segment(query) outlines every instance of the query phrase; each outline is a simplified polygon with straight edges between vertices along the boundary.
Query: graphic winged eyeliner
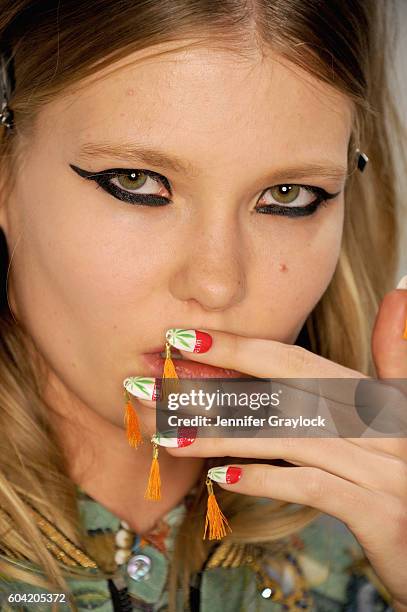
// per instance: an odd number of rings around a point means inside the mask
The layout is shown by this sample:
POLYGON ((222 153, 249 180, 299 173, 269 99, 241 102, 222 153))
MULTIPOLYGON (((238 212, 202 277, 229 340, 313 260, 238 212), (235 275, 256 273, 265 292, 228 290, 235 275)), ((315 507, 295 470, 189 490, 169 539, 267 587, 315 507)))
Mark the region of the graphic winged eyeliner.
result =
MULTIPOLYGON (((73 164, 68 165, 80 176, 89 180, 93 180, 108 193, 121 201, 127 202, 134 205, 163 206, 170 204, 173 201, 163 196, 154 195, 139 193, 132 193, 123 189, 112 183, 111 178, 122 175, 129 175, 135 172, 144 174, 162 183, 172 196, 172 191, 168 179, 164 176, 151 170, 144 169, 114 168, 97 172, 93 172, 85 170, 73 164)), ((298 186, 316 195, 316 199, 304 206, 286 206, 283 204, 276 204, 270 203, 256 208, 256 211, 264 214, 268 214, 288 216, 305 216, 313 214, 321 205, 327 205, 327 201, 337 196, 342 192, 330 193, 322 188, 314 186, 297 184, 298 186)), ((263 193, 267 192, 272 187, 268 187, 263 193)))

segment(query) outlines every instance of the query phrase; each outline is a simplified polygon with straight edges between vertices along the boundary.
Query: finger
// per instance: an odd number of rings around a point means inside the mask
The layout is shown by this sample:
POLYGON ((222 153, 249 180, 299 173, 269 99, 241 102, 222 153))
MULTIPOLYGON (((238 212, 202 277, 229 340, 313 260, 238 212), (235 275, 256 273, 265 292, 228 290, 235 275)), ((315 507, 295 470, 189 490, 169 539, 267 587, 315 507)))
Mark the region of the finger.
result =
POLYGON ((407 463, 400 458, 376 452, 356 445, 343 438, 282 438, 264 439, 241 438, 237 441, 233 438, 199 438, 199 433, 197 438, 190 446, 175 453, 181 452, 188 456, 205 457, 220 457, 224 456, 265 459, 282 459, 296 465, 308 466, 320 469, 362 487, 375 491, 387 492, 397 496, 401 490, 407 490, 407 463))
POLYGON ((232 485, 219 481, 227 479, 219 476, 221 472, 220 467, 209 470, 208 475, 223 488, 243 494, 282 500, 313 507, 336 517, 354 530, 359 530, 361 523, 366 523, 366 516, 373 523, 372 509, 375 505, 376 496, 373 492, 318 468, 312 467, 282 467, 260 464, 247 464, 241 465, 233 464, 234 471, 231 471, 235 481, 232 485), (240 470, 240 477, 236 480, 236 468, 240 470))
POLYGON ((360 373, 342 366, 295 345, 291 345, 268 339, 246 337, 219 331, 209 330, 186 330, 176 328, 167 330, 166 337, 168 342, 179 350, 184 358, 228 369, 232 369, 258 377, 264 378, 295 377, 311 378, 330 377, 334 378, 343 377, 362 377, 360 373))
POLYGON ((374 451, 379 454, 397 457, 403 460, 407 463, 407 438, 395 438, 391 437, 387 438, 375 438, 347 438, 348 441, 352 443, 374 451))
MULTIPOLYGON (((141 405, 150 411, 154 411, 157 420, 157 410, 156 401, 160 395, 161 387, 160 381, 153 377, 128 377, 123 381, 123 385, 127 392, 132 405, 137 402, 138 414, 143 422, 143 411, 139 409, 141 405)), ((183 447, 193 443, 197 434, 197 427, 176 427, 163 432, 155 433, 148 436, 151 440, 164 447, 183 447)))
POLYGON ((404 543, 406 535, 406 495, 397 497, 370 491, 317 468, 309 467, 297 467, 289 468, 258 464, 247 464, 243 465, 222 466, 209 470, 208 474, 212 472, 212 479, 218 481, 221 487, 238 493, 281 500, 312 507, 335 517, 345 524, 353 533, 363 548, 378 576, 389 577, 387 584, 396 592, 405 592, 405 575, 400 571, 389 572, 389 561, 396 568, 403 566, 406 560, 404 543), (224 478, 213 478, 215 469, 224 478), (219 480, 226 480, 232 484, 220 483, 219 480))
POLYGON ((407 378, 407 277, 405 277, 405 288, 398 288, 386 294, 380 305, 373 330, 372 339, 372 352, 378 378, 407 378))
MULTIPOLYGON (((372 335, 372 352, 378 378, 407 378, 407 276, 404 276, 399 283, 397 289, 386 294, 379 308, 372 335)), ((407 438, 372 438, 365 440, 365 444, 373 449, 393 455, 398 456, 407 461, 407 438)))

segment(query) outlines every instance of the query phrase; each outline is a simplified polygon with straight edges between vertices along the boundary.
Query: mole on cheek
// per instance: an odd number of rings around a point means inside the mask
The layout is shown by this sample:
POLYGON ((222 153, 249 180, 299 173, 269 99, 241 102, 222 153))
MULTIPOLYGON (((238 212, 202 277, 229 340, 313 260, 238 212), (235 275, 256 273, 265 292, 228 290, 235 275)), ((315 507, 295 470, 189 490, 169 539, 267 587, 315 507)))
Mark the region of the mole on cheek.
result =
POLYGON ((286 272, 288 269, 286 264, 284 263, 280 263, 279 266, 279 270, 282 272, 286 272))

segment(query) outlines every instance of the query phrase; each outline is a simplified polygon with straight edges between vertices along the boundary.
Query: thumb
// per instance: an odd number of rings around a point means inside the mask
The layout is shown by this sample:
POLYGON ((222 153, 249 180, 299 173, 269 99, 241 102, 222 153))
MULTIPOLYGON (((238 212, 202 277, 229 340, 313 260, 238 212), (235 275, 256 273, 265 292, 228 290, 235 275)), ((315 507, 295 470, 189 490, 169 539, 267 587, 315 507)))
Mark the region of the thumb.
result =
POLYGON ((385 295, 380 305, 373 330, 371 346, 373 358, 376 368, 378 378, 407 378, 407 274, 400 281, 396 288, 385 295))

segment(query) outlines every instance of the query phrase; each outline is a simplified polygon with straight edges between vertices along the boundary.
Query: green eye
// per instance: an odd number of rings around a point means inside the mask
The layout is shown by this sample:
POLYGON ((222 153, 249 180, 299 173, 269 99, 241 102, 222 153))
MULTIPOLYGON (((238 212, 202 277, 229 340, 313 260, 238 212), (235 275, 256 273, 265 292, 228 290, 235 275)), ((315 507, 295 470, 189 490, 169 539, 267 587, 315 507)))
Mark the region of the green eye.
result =
POLYGON ((288 204, 296 200, 300 192, 301 186, 297 185, 277 185, 269 189, 272 195, 279 203, 284 204, 288 204))
POLYGON ((142 187, 145 183, 148 177, 144 172, 138 171, 136 172, 134 171, 128 174, 117 174, 117 180, 121 187, 125 189, 136 189, 142 187))
MULTIPOLYGON (((122 202, 127 202, 135 205, 156 207, 173 204, 173 200, 161 194, 163 185, 171 197, 172 195, 171 185, 166 177, 152 170, 142 169, 112 168, 98 172, 85 170, 69 163, 72 170, 84 178, 94 181, 108 193, 122 202), (156 189, 157 185, 161 185, 160 192, 146 193, 150 186, 148 179, 152 182, 151 188, 156 189), (140 192, 141 187, 145 190, 140 192)), ((287 184, 279 184, 268 188, 261 195, 272 192, 273 202, 266 201, 255 209, 257 213, 290 216, 300 216, 311 215, 322 205, 326 206, 328 201, 338 196, 341 192, 329 193, 323 188, 309 185, 287 184), (314 195, 314 200, 307 202, 300 195, 303 189, 306 193, 304 195, 314 195)))

